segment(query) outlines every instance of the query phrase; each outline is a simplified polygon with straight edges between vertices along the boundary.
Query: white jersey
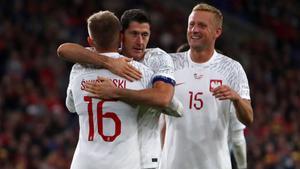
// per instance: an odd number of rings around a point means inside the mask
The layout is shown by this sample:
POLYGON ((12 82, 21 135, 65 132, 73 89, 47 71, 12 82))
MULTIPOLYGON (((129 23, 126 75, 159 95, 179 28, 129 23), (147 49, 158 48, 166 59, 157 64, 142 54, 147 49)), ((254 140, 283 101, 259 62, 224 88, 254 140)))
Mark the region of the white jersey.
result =
POLYGON ((158 76, 168 77, 169 78, 173 80, 175 80, 174 77, 174 64, 172 59, 171 56, 164 51, 159 48, 149 48, 145 50, 145 55, 143 59, 140 62, 147 66, 154 72, 153 77, 154 78, 158 76))
MULTIPOLYGON (((71 72, 69 85, 67 91, 67 97, 66 104, 68 109, 72 112, 77 112, 79 119, 80 130, 78 143, 72 160, 71 169, 96 169, 100 168, 111 169, 141 169, 140 153, 138 139, 138 132, 137 121, 138 111, 136 107, 133 107, 123 102, 115 100, 103 100, 91 97, 84 90, 86 81, 95 81, 98 76, 110 78, 116 86, 120 88, 137 89, 137 90, 149 87, 150 82, 153 72, 142 64, 134 61, 131 64, 143 73, 143 77, 140 81, 130 82, 104 69, 97 69, 84 67, 79 64, 74 65, 71 72)), ((104 55, 117 58, 122 56, 117 53, 105 53, 104 55)))
MULTIPOLYGON (((161 113, 155 109, 151 108, 142 108, 139 114, 139 140, 141 151, 142 168, 157 168, 159 163, 161 154, 161 150, 160 131, 158 126, 159 122, 159 117, 161 113)), ((167 82, 173 81, 175 84, 174 75, 174 65, 171 56, 162 50, 157 48, 146 49, 145 56, 141 62, 150 68, 154 73, 152 79, 152 84, 157 80, 161 80, 167 82)))
POLYGON ((163 169, 231 169, 231 164, 228 146, 228 128, 230 122, 235 131, 245 127, 236 118, 232 118, 236 122, 230 121, 231 116, 235 116, 235 110, 232 102, 228 100, 222 101, 218 100, 212 95, 211 90, 216 87, 222 85, 228 85, 239 94, 243 98, 250 99, 248 81, 245 73, 241 65, 237 62, 225 56, 215 52, 212 57, 208 62, 200 64, 193 62, 190 57, 189 50, 187 52, 172 54, 175 68, 175 76, 177 83, 175 89, 175 96, 183 103, 184 111, 184 116, 181 118, 177 118, 166 116, 166 127, 165 144, 163 150, 160 168, 163 169))

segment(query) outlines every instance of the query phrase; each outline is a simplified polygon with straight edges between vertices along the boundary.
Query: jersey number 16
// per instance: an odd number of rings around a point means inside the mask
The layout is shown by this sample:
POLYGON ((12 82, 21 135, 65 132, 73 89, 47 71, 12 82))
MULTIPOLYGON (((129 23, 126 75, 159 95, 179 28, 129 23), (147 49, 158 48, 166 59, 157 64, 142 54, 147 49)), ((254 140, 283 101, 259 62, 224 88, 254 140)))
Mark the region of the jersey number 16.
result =
MULTIPOLYGON (((104 102, 109 102, 107 101, 114 102, 114 100, 99 100, 97 104, 97 126, 99 135, 101 136, 103 140, 107 142, 111 142, 113 141, 120 135, 121 131, 121 121, 117 115, 113 112, 104 112, 103 114, 103 106, 104 102), (113 120, 115 124, 114 135, 110 136, 104 135, 103 128, 103 119, 105 118, 113 120)), ((84 96, 84 101, 88 102, 88 107, 89 126, 89 130, 88 141, 93 141, 94 137, 94 124, 93 115, 94 113, 92 107, 92 98, 88 96, 84 96)))

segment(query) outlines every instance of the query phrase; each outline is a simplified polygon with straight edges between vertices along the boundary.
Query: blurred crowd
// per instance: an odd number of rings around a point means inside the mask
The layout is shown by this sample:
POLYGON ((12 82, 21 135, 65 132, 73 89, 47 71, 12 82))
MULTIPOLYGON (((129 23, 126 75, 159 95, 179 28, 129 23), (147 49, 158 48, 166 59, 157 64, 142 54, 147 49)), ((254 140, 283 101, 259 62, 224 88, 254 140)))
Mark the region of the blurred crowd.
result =
MULTIPOLYGON (((94 12, 106 9, 112 10, 119 17, 124 10, 132 8, 143 8, 150 14, 152 21, 150 47, 158 46, 169 52, 175 52, 177 47, 186 42, 186 25, 188 15, 191 9, 179 8, 171 8, 157 0, 119 0, 101 1, 65 0, 57 1, 35 0, 1 0, 0 5, 0 129, 0 169, 65 169, 69 168, 78 137, 78 121, 77 116, 70 113, 66 110, 64 103, 70 68, 72 64, 58 59, 56 55, 56 49, 62 42, 76 42, 86 46, 86 18, 94 12)), ((300 3, 296 0, 229 0, 219 1, 215 0, 208 3, 220 8, 225 14, 225 26, 228 18, 237 17, 240 24, 247 24, 255 27, 257 31, 267 32, 271 35, 271 39, 258 37, 256 32, 251 32, 251 36, 244 34, 232 28, 226 30, 239 37, 251 37, 235 42, 225 34, 218 45, 218 49, 241 62, 247 73, 251 91, 252 104, 254 109, 254 124, 245 130, 248 149, 248 169, 300 169, 300 111, 300 7, 300 3), (226 44, 236 44, 233 48, 226 44)))

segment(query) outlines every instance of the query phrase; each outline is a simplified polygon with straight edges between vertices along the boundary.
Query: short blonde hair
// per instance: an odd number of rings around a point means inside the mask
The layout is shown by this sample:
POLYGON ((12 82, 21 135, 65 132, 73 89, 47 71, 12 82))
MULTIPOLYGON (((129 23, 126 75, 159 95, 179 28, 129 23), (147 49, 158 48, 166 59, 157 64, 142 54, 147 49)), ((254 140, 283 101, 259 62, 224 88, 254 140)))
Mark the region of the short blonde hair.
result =
POLYGON ((117 47, 119 46, 119 36, 121 29, 121 25, 119 19, 112 12, 108 11, 100 11, 96 13, 95 13, 88 18, 87 21, 88 31, 89 35, 94 41, 96 46, 106 49, 117 47))
POLYGON ((221 27, 222 27, 223 23, 223 16, 220 10, 208 4, 204 3, 200 3, 198 4, 193 8, 192 12, 197 11, 205 11, 210 12, 214 14, 215 14, 215 20, 218 26, 221 27))

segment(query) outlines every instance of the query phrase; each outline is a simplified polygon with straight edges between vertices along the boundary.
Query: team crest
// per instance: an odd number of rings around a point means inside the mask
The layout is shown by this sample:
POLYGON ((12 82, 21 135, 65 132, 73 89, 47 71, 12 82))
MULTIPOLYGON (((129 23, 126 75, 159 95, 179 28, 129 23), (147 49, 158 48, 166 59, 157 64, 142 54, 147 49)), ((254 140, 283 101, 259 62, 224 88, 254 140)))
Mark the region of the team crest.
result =
POLYGON ((222 80, 212 79, 210 81, 210 86, 209 90, 211 91, 217 87, 221 86, 222 84, 222 80))

